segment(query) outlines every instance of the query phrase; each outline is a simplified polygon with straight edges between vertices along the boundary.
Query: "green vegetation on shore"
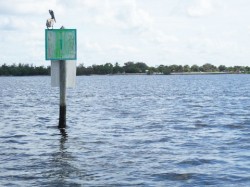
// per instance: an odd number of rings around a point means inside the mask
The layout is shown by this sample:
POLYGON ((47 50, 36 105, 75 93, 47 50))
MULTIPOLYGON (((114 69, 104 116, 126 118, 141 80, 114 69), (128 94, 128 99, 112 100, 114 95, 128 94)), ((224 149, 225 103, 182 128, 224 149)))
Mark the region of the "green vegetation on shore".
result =
MULTIPOLYGON (((161 74, 168 75, 172 73, 187 73, 185 74, 197 72, 210 73, 212 72, 217 73, 250 73, 250 67, 246 66, 234 66, 226 67, 225 65, 221 65, 217 67, 211 64, 207 63, 201 66, 195 65, 190 66, 188 65, 162 65, 155 67, 151 67, 146 64, 142 62, 127 62, 122 66, 120 66, 119 63, 111 64, 113 63, 107 63, 103 65, 99 65, 85 66, 81 63, 77 68, 77 75, 90 75, 97 74, 95 75, 118 74, 161 74)), ((35 66, 27 64, 23 64, 19 63, 17 66, 16 64, 8 65, 4 64, 0 66, 0 76, 22 76, 43 75, 50 75, 50 66, 45 67, 43 66, 35 66)))
POLYGON ((0 67, 0 76, 25 76, 42 75, 49 75, 50 73, 50 67, 39 66, 35 66, 27 64, 23 64, 19 63, 18 65, 14 64, 7 66, 9 65, 4 64, 1 66, 0 67))

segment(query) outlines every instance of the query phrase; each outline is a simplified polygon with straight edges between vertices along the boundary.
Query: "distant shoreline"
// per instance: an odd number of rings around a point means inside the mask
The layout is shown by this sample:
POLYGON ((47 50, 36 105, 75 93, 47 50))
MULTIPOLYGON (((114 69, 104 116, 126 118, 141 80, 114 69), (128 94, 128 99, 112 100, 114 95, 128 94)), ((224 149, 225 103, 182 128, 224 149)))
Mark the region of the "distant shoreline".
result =
MULTIPOLYGON (((93 75, 208 75, 231 74, 250 74, 250 66, 234 66, 226 67, 225 65, 221 65, 217 67, 211 64, 207 63, 201 66, 195 65, 190 66, 188 65, 162 65, 155 67, 151 67, 146 64, 142 62, 136 62, 138 63, 131 62, 127 62, 121 67, 117 61, 115 64, 107 63, 103 65, 94 65, 85 67, 83 64, 79 64, 76 68, 76 75, 87 75, 85 76, 93 75)), ((27 76, 46 75, 50 75, 51 71, 51 67, 49 66, 46 67, 42 66, 37 67, 32 65, 18 63, 20 64, 15 64, 9 65, 3 64, 0 68, 0 76, 27 76)))
MULTIPOLYGON (((174 75, 172 76, 181 75, 230 75, 228 74, 234 75, 238 75, 249 74, 247 73, 239 73, 231 72, 233 73, 227 72, 185 72, 181 73, 182 72, 178 73, 173 73, 165 75, 160 73, 153 74, 141 73, 132 73, 114 74, 104 74, 102 75, 98 74, 80 75, 75 75, 78 76, 127 76, 132 75, 137 76, 146 75, 150 76, 155 75, 169 76, 174 75)), ((34 77, 41 76, 45 77, 48 76, 52 76, 50 75, 23 75, 19 76, 15 75, 0 75, 0 77, 34 77)))

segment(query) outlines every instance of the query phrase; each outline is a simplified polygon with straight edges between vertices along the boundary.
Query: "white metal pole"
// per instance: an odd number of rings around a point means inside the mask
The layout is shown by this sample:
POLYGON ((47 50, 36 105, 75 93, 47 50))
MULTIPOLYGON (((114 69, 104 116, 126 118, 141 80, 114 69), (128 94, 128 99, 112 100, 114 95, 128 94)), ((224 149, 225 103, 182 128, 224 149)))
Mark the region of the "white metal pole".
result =
MULTIPOLYGON (((66 126, 66 61, 64 60, 60 60, 59 63, 60 73, 59 78, 60 76, 60 104, 59 119, 59 123, 58 128, 65 128, 66 126)), ((63 25, 61 28, 62 29, 64 29, 63 25)))

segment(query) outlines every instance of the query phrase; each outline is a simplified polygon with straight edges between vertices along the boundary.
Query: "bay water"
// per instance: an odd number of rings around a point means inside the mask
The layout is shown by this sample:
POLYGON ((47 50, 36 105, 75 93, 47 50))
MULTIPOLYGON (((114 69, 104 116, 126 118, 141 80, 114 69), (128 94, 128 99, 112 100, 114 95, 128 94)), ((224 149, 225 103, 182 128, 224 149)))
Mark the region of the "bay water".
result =
POLYGON ((76 89, 67 89, 67 128, 61 131, 57 128, 59 108, 59 88, 50 88, 50 76, 20 77, 0 77, 0 186, 191 186, 250 186, 250 75, 186 75, 164 76, 160 75, 86 76, 77 77, 76 89))

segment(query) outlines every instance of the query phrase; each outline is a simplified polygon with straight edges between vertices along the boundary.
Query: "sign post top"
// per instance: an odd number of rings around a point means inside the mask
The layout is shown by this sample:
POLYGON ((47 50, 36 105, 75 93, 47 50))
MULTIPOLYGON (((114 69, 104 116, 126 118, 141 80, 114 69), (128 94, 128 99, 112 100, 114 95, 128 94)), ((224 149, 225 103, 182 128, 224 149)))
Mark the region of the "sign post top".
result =
POLYGON ((77 58, 77 38, 76 29, 46 29, 45 32, 45 46, 46 60, 76 60, 77 58))

